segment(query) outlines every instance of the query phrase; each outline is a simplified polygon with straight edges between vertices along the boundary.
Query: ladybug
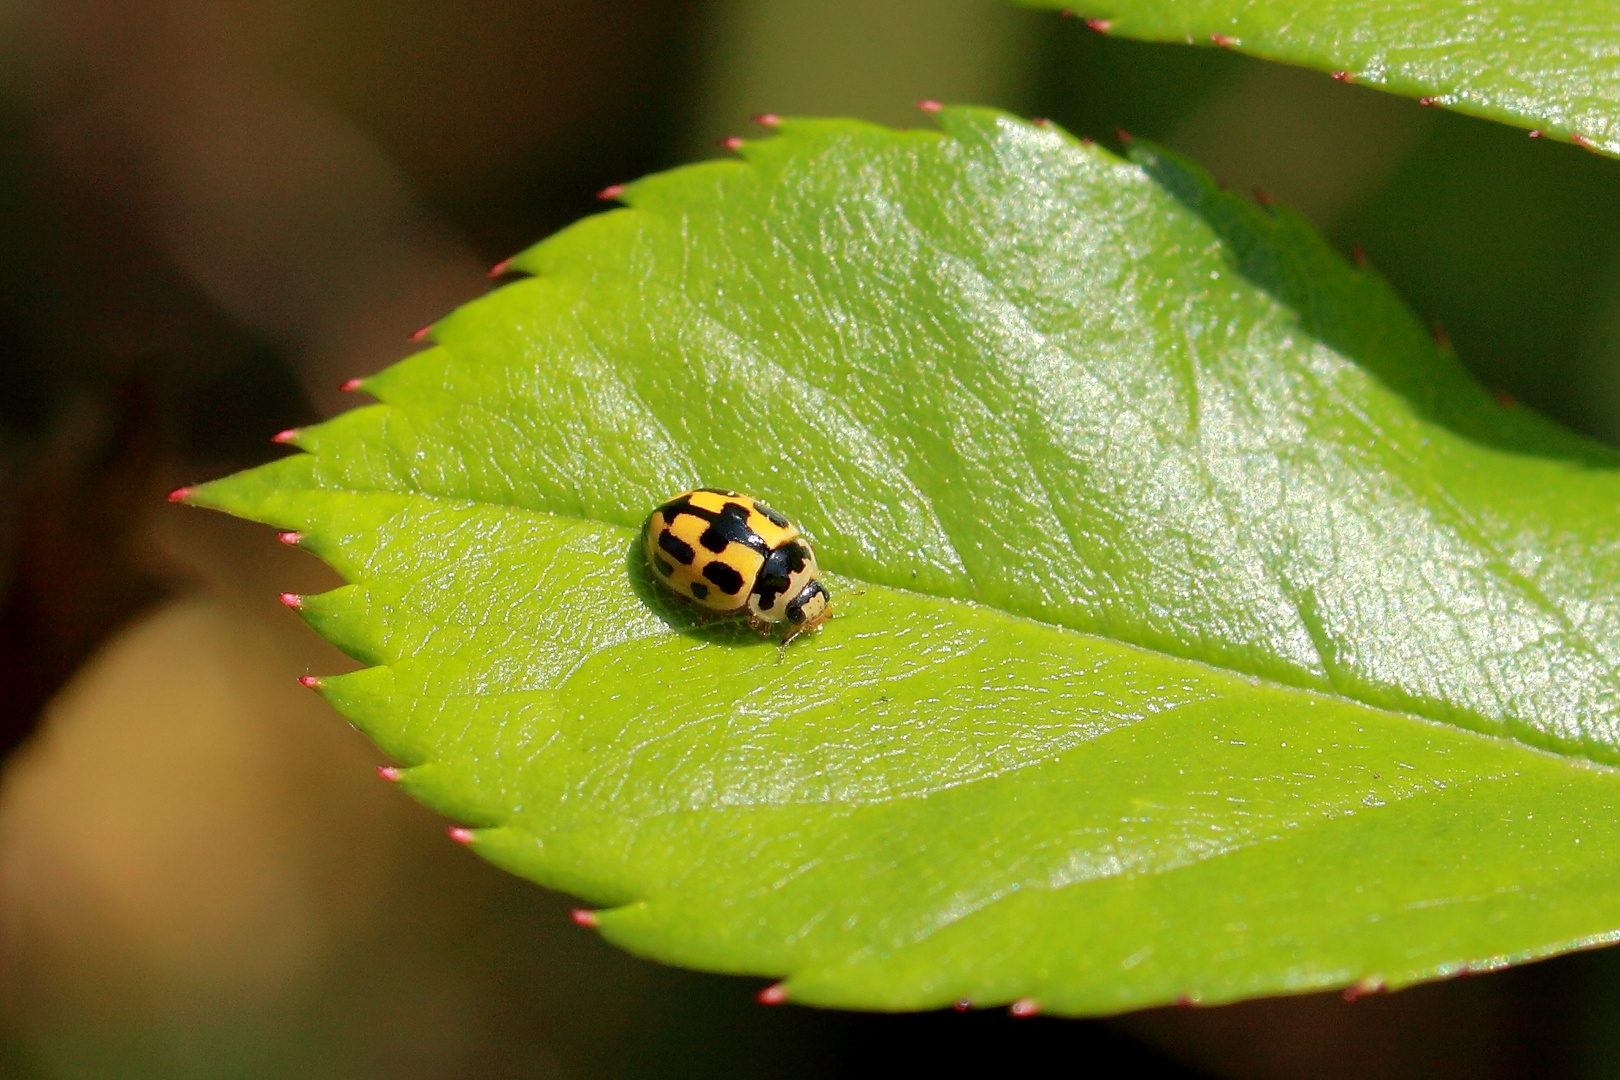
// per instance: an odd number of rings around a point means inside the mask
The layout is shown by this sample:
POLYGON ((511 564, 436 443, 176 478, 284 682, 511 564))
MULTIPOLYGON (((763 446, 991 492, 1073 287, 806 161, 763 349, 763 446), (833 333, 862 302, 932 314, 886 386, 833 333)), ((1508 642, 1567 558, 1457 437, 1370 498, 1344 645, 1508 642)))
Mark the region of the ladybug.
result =
POLYGON ((722 613, 747 612, 749 626, 767 637, 780 622, 790 628, 784 643, 817 627, 831 616, 830 595, 822 583, 813 551, 798 529, 782 514, 750 496, 722 489, 697 489, 677 495, 650 513, 644 528, 644 550, 653 575, 662 585, 710 610, 722 613))

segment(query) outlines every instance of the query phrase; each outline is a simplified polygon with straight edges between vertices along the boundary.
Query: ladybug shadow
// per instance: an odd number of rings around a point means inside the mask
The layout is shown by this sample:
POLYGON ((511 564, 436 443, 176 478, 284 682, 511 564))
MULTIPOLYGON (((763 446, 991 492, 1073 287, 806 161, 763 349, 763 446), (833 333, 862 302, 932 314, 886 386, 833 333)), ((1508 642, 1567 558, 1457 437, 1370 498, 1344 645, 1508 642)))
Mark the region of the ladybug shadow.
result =
POLYGON ((776 643, 751 629, 742 613, 718 613, 706 610, 689 600, 675 594, 652 577, 644 552, 644 533, 638 533, 624 554, 624 562, 631 587, 637 597, 650 612, 674 632, 701 639, 709 643, 731 647, 776 647, 776 643))

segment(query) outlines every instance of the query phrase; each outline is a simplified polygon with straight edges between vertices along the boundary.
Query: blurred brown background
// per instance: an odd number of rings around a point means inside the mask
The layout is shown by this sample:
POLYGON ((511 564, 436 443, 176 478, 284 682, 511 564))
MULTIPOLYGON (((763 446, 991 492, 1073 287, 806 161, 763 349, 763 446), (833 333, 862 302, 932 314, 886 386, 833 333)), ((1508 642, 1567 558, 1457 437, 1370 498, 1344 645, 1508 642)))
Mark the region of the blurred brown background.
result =
POLYGON ((476 0, 15 0, 0 8, 0 665, 0 748, 10 751, 0 775, 0 1075, 11 1077, 822 1077, 1050 1072, 1062 1075, 1302 1077, 1602 1077, 1620 1074, 1620 960, 1605 951, 1353 1003, 1328 996, 1141 1014, 1104 1023, 971 1016, 873 1017, 756 1007, 752 982, 668 970, 619 954, 567 920, 568 901, 498 873, 447 841, 441 822, 375 778, 378 754, 294 679, 350 667, 274 599, 331 584, 331 574, 263 529, 163 504, 168 488, 268 458, 270 434, 346 407, 337 384, 403 356, 409 332, 490 286, 484 268, 593 208, 599 187, 703 155, 756 112, 846 114, 910 125, 918 97, 996 103, 1106 140, 1118 126, 1190 151, 1236 188, 1260 186, 1304 211, 1347 252, 1355 244, 1454 342, 1485 383, 1606 439, 1620 434, 1620 162, 1225 52, 1109 41, 1074 22, 981 0, 476 0))

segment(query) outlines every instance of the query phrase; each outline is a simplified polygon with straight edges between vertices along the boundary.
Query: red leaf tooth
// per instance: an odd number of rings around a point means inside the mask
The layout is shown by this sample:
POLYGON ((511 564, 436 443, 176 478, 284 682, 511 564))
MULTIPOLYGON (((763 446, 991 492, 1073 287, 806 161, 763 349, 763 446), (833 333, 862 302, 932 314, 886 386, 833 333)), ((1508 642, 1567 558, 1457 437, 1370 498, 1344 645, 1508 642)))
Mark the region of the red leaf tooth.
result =
POLYGON ((1346 1002, 1352 1002, 1365 995, 1382 992, 1385 987, 1384 980, 1377 976, 1370 976, 1346 988, 1341 995, 1346 1002))
POLYGON ((298 610, 302 608, 303 604, 303 599, 300 595, 288 592, 279 593, 279 600, 285 606, 294 610, 298 610))
POLYGON ((476 840, 476 835, 473 830, 463 827, 451 827, 447 829, 448 836, 456 842, 464 846, 472 844, 476 840))
POLYGON ((613 184, 602 189, 595 194, 597 198, 604 201, 609 201, 617 199, 622 193, 624 189, 624 184, 613 184))
POLYGON ((397 767, 384 765, 376 767, 376 772, 380 778, 390 783, 395 783, 399 781, 402 775, 402 770, 397 767))
POLYGON ((576 908, 571 910, 570 917, 577 925, 588 928, 595 928, 599 924, 595 913, 587 909, 576 908))
POLYGON ((319 677, 311 675, 307 675, 299 678, 299 683, 305 687, 312 690, 320 688, 321 683, 319 677))
POLYGON ((360 390, 363 385, 363 379, 357 377, 349 379, 340 385, 339 389, 343 392, 352 392, 360 390))
POLYGON ((719 140, 718 145, 723 148, 728 150, 735 151, 743 147, 744 141, 741 137, 732 136, 719 140))
POLYGON ((1092 18, 1087 18, 1084 23, 1088 28, 1100 34, 1107 34, 1111 31, 1112 25, 1111 21, 1106 19, 1092 18))
POLYGON ((166 497, 168 502, 173 503, 179 503, 184 501, 190 497, 192 489, 188 487, 181 487, 173 490, 166 497))
POLYGON ((492 279, 500 277, 507 273, 510 268, 512 262, 512 258, 507 258, 494 265, 488 272, 487 276, 492 279))
POLYGON ((1009 1013, 1015 1017, 1029 1017, 1037 1015, 1040 1011, 1040 1006, 1034 999, 1025 997, 1017 1000, 1009 1006, 1009 1013))
POLYGON ((930 114, 939 112, 943 107, 940 101, 933 99, 923 99, 916 102, 916 107, 922 111, 930 114))
POLYGON ((781 122, 780 117, 773 113, 757 113, 751 118, 755 123, 765 127, 772 128, 778 126, 781 122))
POLYGON ((303 538, 301 533, 294 531, 283 531, 278 534, 278 540, 283 544, 290 546, 296 546, 301 543, 303 538))
POLYGON ((299 433, 297 429, 285 429, 272 436, 270 442, 278 444, 288 444, 293 442, 297 437, 299 433))
POLYGON ((786 1002, 788 994, 784 983, 776 983, 759 991, 756 995, 756 1000, 762 1005, 775 1005, 786 1002))
POLYGON ((1211 33, 1211 40, 1214 44, 1222 48, 1227 49, 1234 48, 1238 43, 1234 37, 1217 33, 1211 33))
POLYGON ((433 324, 427 324, 412 332, 408 337, 408 341, 413 343, 422 341, 429 336, 433 328, 433 324))

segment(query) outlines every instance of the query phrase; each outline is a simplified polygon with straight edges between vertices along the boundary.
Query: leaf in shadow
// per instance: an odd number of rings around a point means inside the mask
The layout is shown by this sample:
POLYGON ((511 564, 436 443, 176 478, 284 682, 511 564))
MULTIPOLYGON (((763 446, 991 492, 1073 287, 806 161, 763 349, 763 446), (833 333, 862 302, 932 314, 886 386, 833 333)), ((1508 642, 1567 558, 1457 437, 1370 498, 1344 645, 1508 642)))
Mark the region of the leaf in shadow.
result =
POLYGON ((1523 0, 1483 6, 1460 0, 1404 0, 1372 6, 1321 0, 1109 0, 1074 6, 1064 0, 1020 0, 1031 6, 1070 9, 1099 31, 1131 38, 1225 48, 1332 73, 1334 77, 1416 98, 1425 103, 1515 125, 1610 154, 1620 154, 1620 67, 1616 59, 1620 35, 1610 7, 1601 0, 1523 0))

